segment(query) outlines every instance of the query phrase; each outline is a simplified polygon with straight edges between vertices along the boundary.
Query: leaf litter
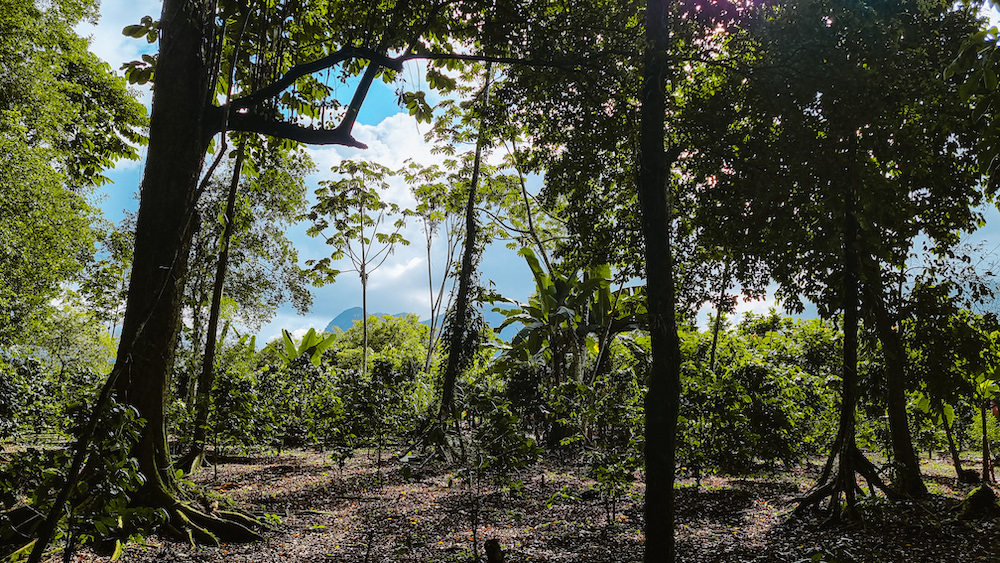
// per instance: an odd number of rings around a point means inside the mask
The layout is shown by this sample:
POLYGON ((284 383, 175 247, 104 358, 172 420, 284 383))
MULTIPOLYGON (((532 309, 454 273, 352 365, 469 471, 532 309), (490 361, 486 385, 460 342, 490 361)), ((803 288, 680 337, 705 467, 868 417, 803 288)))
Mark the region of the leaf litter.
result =
MULTIPOLYGON (((642 475, 613 507, 584 476, 587 468, 550 459, 513 477, 516 487, 495 486, 488 478, 469 484, 454 467, 432 466, 414 474, 395 459, 377 459, 373 452, 359 454, 341 469, 322 453, 299 450, 273 455, 228 458, 191 476, 193 482, 221 495, 225 502, 254 514, 271 525, 258 544, 225 544, 217 548, 193 546, 154 535, 127 547, 121 561, 144 563, 169 561, 247 563, 283 561, 301 562, 474 561, 475 552, 485 561, 483 542, 495 538, 503 547, 506 563, 559 561, 636 562, 643 559, 642 475)), ((922 500, 893 503, 881 497, 862 500, 863 521, 830 525, 823 514, 813 513, 794 519, 787 517, 797 498, 807 491, 818 475, 815 464, 753 477, 707 476, 699 482, 680 478, 675 492, 677 560, 685 562, 930 562, 1000 561, 999 523, 995 520, 957 521, 954 507, 972 487, 941 474, 941 464, 925 466, 925 476, 934 494, 922 500)), ((109 560, 85 549, 72 559, 82 563, 109 560)))

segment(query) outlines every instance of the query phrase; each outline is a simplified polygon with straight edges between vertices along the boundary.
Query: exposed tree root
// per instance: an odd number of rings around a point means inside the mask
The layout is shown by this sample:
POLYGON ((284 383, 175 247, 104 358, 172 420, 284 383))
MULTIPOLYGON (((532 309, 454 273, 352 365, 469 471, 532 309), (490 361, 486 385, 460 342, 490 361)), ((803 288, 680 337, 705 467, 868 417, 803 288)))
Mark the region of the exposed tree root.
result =
POLYGON ((825 511, 829 514, 829 522, 845 521, 855 521, 861 519, 857 509, 856 500, 859 495, 864 496, 864 491, 857 483, 857 474, 867 482, 870 496, 874 496, 877 490, 893 500, 901 500, 907 497, 896 492, 881 479, 876 468, 852 442, 847 447, 835 447, 828 460, 819 482, 813 490, 798 500, 798 504, 792 512, 793 516, 802 515, 807 509, 819 507, 825 499, 830 499, 825 511), (832 470, 839 457, 840 462, 835 473, 832 470))
POLYGON ((982 485, 969 493, 956 509, 958 513, 956 517, 960 520, 969 520, 995 518, 1000 516, 1000 502, 995 492, 989 485, 982 485))
POLYGON ((221 541, 245 543, 264 540, 253 528, 261 528, 262 524, 246 514, 233 511, 213 511, 209 513, 196 508, 189 501, 178 501, 174 494, 159 487, 151 498, 150 506, 165 508, 169 516, 164 526, 174 538, 194 544, 218 546, 221 541))
POLYGON ((185 475, 188 475, 205 465, 205 453, 203 445, 202 447, 193 447, 185 454, 173 464, 175 469, 179 469, 183 471, 185 475))
MULTIPOLYGON (((249 515, 240 512, 218 510, 207 512, 194 507, 190 502, 176 500, 175 495, 160 490, 141 504, 164 508, 169 518, 162 525, 163 530, 176 539, 194 544, 216 546, 223 542, 247 543, 265 539, 256 530, 264 526, 249 515)), ((46 516, 31 506, 23 505, 0 513, 0 560, 6 560, 26 554, 32 550, 37 541, 38 531, 46 516)))

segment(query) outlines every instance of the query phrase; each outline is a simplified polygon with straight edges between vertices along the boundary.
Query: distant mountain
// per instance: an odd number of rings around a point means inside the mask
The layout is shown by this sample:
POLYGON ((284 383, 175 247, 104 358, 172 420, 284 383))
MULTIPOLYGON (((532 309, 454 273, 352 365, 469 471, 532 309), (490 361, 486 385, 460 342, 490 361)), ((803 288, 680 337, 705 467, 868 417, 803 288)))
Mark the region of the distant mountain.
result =
MULTIPOLYGON (((329 323, 325 329, 326 332, 335 332, 335 327, 345 331, 352 327, 354 322, 362 319, 362 307, 354 307, 344 311, 338 315, 329 323)), ((487 324, 495 328, 501 324, 505 319, 503 315, 493 312, 491 308, 487 308, 484 314, 487 324)), ((386 313, 377 312, 375 313, 370 313, 369 316, 384 316, 390 314, 386 313)), ((439 315, 437 322, 439 329, 444 319, 444 315, 439 315)), ((398 317, 402 317, 408 313, 399 313, 391 316, 398 317)), ((431 320, 420 321, 422 324, 429 325, 431 320)))
MULTIPOLYGON (((334 332, 335 327, 345 331, 352 327, 355 321, 361 320, 363 316, 363 311, 362 307, 354 307, 344 311, 337 316, 329 323, 325 329, 326 332, 334 332)), ((390 314, 379 312, 372 312, 368 316, 384 316, 390 314)), ((400 317, 406 315, 406 313, 400 313, 390 316, 400 317)))

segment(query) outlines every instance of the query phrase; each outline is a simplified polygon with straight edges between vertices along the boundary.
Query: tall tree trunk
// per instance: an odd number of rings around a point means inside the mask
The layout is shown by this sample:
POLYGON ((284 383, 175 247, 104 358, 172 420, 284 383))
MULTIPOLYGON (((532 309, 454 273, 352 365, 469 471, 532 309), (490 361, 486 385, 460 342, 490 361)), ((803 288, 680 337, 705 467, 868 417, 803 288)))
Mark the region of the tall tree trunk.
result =
MULTIPOLYGON (((476 264, 476 243, 478 235, 478 219, 476 214, 475 205, 479 184, 483 146, 485 142, 485 134, 480 122, 480 131, 477 141, 465 212, 465 236, 462 261, 454 312, 451 321, 448 348, 448 354, 443 375, 441 401, 438 416, 441 427, 453 414, 455 388, 458 376, 468 360, 465 346, 471 313, 471 294, 473 275, 476 264)), ((482 90, 483 104, 488 103, 492 66, 487 63, 485 83, 482 90)))
POLYGON ((160 58, 158 62, 150 127, 150 142, 136 227, 134 261, 121 340, 116 363, 124 368, 117 387, 117 398, 136 407, 146 424, 135 452, 149 493, 162 494, 175 490, 167 447, 164 407, 180 324, 180 307, 189 248, 196 212, 197 187, 209 136, 205 132, 205 111, 211 86, 205 82, 212 73, 202 55, 203 37, 201 27, 207 15, 198 11, 199 3, 180 0, 165 0, 161 19, 160 58))
POLYGON ((447 356, 442 383, 442 394, 438 418, 442 423, 452 416, 455 387, 458 376, 463 367, 465 353, 463 349, 470 315, 471 290, 476 251, 475 247, 478 234, 478 221, 475 210, 475 202, 478 184, 482 142, 477 144, 472 180, 470 182, 470 189, 466 205, 465 238, 461 269, 455 303, 455 307, 451 321, 447 356))
POLYGON ((134 259, 127 304, 115 369, 120 371, 116 387, 117 399, 135 407, 146 423, 133 452, 146 482, 135 501, 167 509, 173 530, 187 529, 200 542, 217 543, 219 539, 246 540, 260 537, 242 525, 252 521, 215 518, 178 501, 178 491, 168 449, 164 409, 180 324, 180 308, 198 192, 198 182, 211 133, 205 116, 215 84, 215 72, 208 58, 205 30, 212 30, 213 7, 187 0, 164 0, 160 24, 160 54, 157 65, 150 126, 150 139, 136 227, 134 259))
MULTIPOLYGON (((844 515, 849 519, 857 519, 855 496, 856 490, 854 454, 856 447, 856 433, 855 416, 857 400, 857 388, 859 309, 857 229, 857 221, 854 215, 854 199, 853 190, 847 194, 844 234, 843 320, 844 331, 842 404, 839 425, 843 439, 840 445, 838 476, 838 488, 845 495, 844 515)), ((838 493, 833 496, 831 503, 835 510, 839 511, 838 493)))
POLYGON ((204 455, 209 413, 211 404, 211 391, 215 381, 214 362, 217 345, 217 335, 223 292, 228 265, 228 258, 235 220, 235 206, 243 162, 245 155, 245 138, 239 143, 228 193, 225 214, 225 222, 218 261, 217 261, 201 373, 198 382, 194 428, 191 450, 178 465, 186 472, 191 472, 201 466, 204 455))
MULTIPOLYGON (((904 386, 906 357, 899 334, 895 331, 879 287, 871 288, 869 304, 875 315, 876 327, 882 346, 885 363, 886 389, 886 398, 891 446, 896 467, 896 480, 893 484, 898 493, 912 497, 927 495, 927 490, 921 477, 919 461, 912 443, 906 408, 907 399, 904 386)), ((869 279, 876 279, 880 287, 880 273, 869 273, 869 279)))
POLYGON ((988 400, 982 400, 980 405, 981 413, 982 435, 982 471, 983 475, 982 480, 985 484, 994 482, 991 460, 990 447, 987 428, 987 409, 986 407, 988 400))
POLYGON ((673 561, 675 557, 673 487, 674 483, 675 437, 679 400, 680 353, 676 325, 670 223, 671 212, 668 198, 667 173, 679 152, 673 149, 665 156, 665 97, 668 41, 666 0, 648 0, 645 24, 646 37, 641 95, 639 165, 637 188, 645 248, 648 317, 652 352, 652 363, 648 377, 648 389, 645 399, 645 458, 646 480, 645 503, 645 562, 673 561))
POLYGON ((905 375, 907 357, 899 333, 893 328, 895 323, 886 305, 885 292, 881 267, 868 251, 859 253, 865 273, 866 307, 873 313, 876 332, 881 343, 885 364, 887 414, 889 423, 891 448, 896 466, 896 480, 893 484, 897 492, 903 495, 914 497, 928 494, 921 476, 919 460, 913 447, 906 408, 905 375))
POLYGON ((856 495, 859 490, 856 480, 857 472, 861 474, 872 488, 877 487, 890 497, 896 499, 901 497, 882 481, 876 469, 857 447, 855 417, 857 401, 859 304, 859 279, 858 224, 855 215, 855 198, 853 189, 847 191, 844 202, 842 306, 844 338, 843 342, 842 397, 837 436, 823 472, 815 489, 800 501, 792 514, 797 514, 829 497, 831 519, 857 519, 856 495), (831 475, 835 466, 836 473, 831 475))
POLYGON ((362 317, 363 339, 363 377, 366 377, 368 373, 368 324, 367 301, 367 278, 368 274, 366 270, 366 263, 363 256, 360 268, 360 273, 362 288, 362 317))

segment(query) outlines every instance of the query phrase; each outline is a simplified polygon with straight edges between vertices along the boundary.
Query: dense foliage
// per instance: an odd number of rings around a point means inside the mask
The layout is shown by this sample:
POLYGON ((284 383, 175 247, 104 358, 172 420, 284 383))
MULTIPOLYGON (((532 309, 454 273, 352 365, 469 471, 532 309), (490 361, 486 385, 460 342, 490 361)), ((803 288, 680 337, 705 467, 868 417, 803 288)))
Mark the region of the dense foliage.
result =
POLYGON ((126 27, 126 35, 160 42, 161 52, 125 66, 129 82, 154 85, 154 110, 140 212, 117 226, 106 225, 90 196, 119 158, 137 158, 147 119, 121 79, 89 52, 72 26, 97 15, 94 2, 0 0, 0 444, 0 557, 26 554, 37 532, 36 561, 55 532, 69 556, 78 543, 120 543, 160 523, 176 535, 208 543, 259 538, 249 515, 198 510, 183 478, 195 460, 308 447, 327 452, 342 466, 359 450, 400 453, 408 473, 425 456, 461 467, 456 474, 473 490, 488 482, 516 493, 519 473, 545 455, 583 462, 611 516, 635 478, 646 479, 647 524, 671 526, 673 476, 784 470, 829 455, 815 499, 828 494, 834 515, 856 516, 855 469, 890 496, 926 493, 913 450, 949 449, 958 479, 989 479, 1000 403, 1000 323, 982 307, 994 296, 994 274, 977 268, 984 258, 958 244, 983 223, 981 205, 995 196, 982 179, 997 166, 992 116, 998 92, 996 30, 984 32, 972 6, 933 1, 806 0, 790 4, 623 2, 450 2, 165 2, 163 16, 126 27), (441 167, 414 163, 399 172, 365 159, 339 161, 310 200, 306 178, 315 168, 299 143, 363 147, 351 130, 373 80, 399 81, 403 62, 422 58, 429 92, 400 90, 399 98, 448 158, 441 167), (432 319, 367 316, 368 276, 386 261, 413 215, 423 222, 428 262, 433 241, 444 238, 456 303, 447 307, 428 265, 432 319), (346 332, 290 334, 259 347, 253 333, 285 302, 305 312, 312 298, 306 283, 334 283, 340 267, 360 274, 364 319, 346 332), (524 302, 478 286, 482 249, 498 239, 520 252, 533 276, 534 293, 524 302), (795 313, 814 305, 818 319, 744 313, 734 327, 726 320, 742 297, 770 294, 795 313), (285 229, 302 220, 331 247, 329 256, 302 263, 285 229), (414 212, 382 198, 396 175, 408 181, 417 201, 414 212), (959 467, 962 449, 982 453, 982 473, 959 467), (349 102, 337 100, 330 73, 357 90, 349 102), (479 309, 497 305, 504 322, 487 327, 479 309), (532 172, 543 178, 538 194, 526 187, 532 172), (18 450, 29 440, 51 446, 18 450))

